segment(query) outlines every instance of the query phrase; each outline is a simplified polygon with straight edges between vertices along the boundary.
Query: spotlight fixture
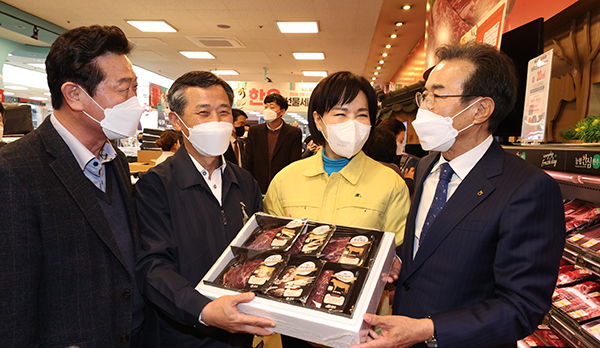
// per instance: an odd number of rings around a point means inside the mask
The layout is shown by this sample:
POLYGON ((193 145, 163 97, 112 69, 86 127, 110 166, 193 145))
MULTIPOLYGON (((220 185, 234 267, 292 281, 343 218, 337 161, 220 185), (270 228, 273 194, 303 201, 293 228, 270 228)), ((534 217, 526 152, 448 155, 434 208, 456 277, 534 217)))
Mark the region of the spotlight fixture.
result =
POLYGON ((380 59, 379 64, 384 64, 384 62, 385 61, 381 60, 380 59))
POLYGON ((378 70, 381 70, 381 67, 379 66, 375 68, 378 70))
POLYGON ((384 47, 386 48, 390 48, 393 46, 389 44, 384 47))
POLYGON ((390 38, 394 39, 395 38, 397 37, 397 34, 393 34, 389 36, 391 37, 390 38))
POLYGON ((402 22, 396 22, 395 25, 396 26, 398 27, 404 25, 404 23, 402 22))
POLYGON ((383 57, 387 57, 389 55, 387 53, 383 53, 382 55, 383 57))
POLYGON ((402 8, 402 9, 407 10, 411 9, 411 5, 404 5, 402 8))
POLYGON ((379 73, 380 72, 374 72, 374 74, 376 77, 379 73))
POLYGON ((373 82, 375 79, 376 81, 376 77, 372 77, 373 82))
POLYGON ((33 35, 30 37, 36 40, 38 40, 39 27, 35 26, 33 28, 33 35))

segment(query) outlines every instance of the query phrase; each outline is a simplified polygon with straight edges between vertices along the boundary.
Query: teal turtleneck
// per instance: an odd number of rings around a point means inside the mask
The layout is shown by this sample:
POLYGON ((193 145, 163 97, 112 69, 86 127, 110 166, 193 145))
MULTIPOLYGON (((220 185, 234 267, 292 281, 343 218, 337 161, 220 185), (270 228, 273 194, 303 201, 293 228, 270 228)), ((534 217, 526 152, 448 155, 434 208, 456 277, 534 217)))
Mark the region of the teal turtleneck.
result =
POLYGON ((334 160, 329 158, 325 155, 325 149, 323 149, 322 153, 323 165, 325 172, 330 176, 332 173, 341 171, 349 162, 351 159, 346 158, 342 158, 338 160, 334 160))

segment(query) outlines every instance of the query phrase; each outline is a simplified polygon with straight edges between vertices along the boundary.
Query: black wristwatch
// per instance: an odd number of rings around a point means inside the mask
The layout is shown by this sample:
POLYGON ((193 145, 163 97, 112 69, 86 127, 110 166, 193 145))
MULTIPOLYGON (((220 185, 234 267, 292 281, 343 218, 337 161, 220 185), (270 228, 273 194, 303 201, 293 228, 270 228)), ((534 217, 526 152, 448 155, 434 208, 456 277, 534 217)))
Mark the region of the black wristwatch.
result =
MULTIPOLYGON (((437 335, 435 329, 435 324, 434 327, 434 332, 431 338, 428 339, 423 342, 430 348, 436 348, 440 347, 438 345, 437 335)), ((431 318, 432 317, 428 316, 426 318, 431 320, 431 318)))

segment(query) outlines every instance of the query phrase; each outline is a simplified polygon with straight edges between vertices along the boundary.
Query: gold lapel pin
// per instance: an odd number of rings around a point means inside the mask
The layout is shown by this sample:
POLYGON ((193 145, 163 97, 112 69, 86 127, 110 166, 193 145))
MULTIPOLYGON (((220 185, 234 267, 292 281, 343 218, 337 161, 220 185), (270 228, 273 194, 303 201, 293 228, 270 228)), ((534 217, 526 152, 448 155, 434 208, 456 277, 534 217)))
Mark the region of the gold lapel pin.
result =
POLYGON ((484 192, 480 190, 477 194, 479 196, 481 196, 483 193, 484 192))

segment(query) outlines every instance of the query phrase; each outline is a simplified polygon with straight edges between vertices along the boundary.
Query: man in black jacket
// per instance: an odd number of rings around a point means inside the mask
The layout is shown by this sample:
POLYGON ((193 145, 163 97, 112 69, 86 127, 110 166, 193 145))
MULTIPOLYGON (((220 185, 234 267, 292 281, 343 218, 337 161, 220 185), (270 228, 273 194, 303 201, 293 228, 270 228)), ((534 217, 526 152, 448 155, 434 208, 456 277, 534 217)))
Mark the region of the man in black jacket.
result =
POLYGON ((247 347, 251 345, 253 336, 245 334, 229 334, 235 332, 245 332, 258 335, 269 335, 273 324, 270 320, 239 314, 237 304, 253 300, 254 294, 248 293, 232 296, 224 296, 212 302, 195 290, 196 286, 243 226, 245 218, 263 209, 259 186, 248 172, 225 161, 222 155, 228 146, 233 122, 232 113, 233 91, 225 81, 209 72, 194 71, 185 74, 176 80, 169 91, 170 119, 175 129, 183 131, 184 145, 161 165, 152 169, 136 183, 135 196, 143 248, 136 268, 144 296, 159 309, 161 346, 182 348, 195 347, 247 347))
POLYGON ((279 171, 289 164, 297 160, 301 159, 302 151, 302 132, 299 128, 288 125, 281 119, 288 107, 288 102, 284 97, 275 93, 273 93, 265 97, 264 102, 265 108, 264 113, 266 122, 261 124, 250 127, 248 134, 248 138, 246 142, 243 167, 251 173, 258 182, 263 194, 265 194, 272 179, 279 171))

